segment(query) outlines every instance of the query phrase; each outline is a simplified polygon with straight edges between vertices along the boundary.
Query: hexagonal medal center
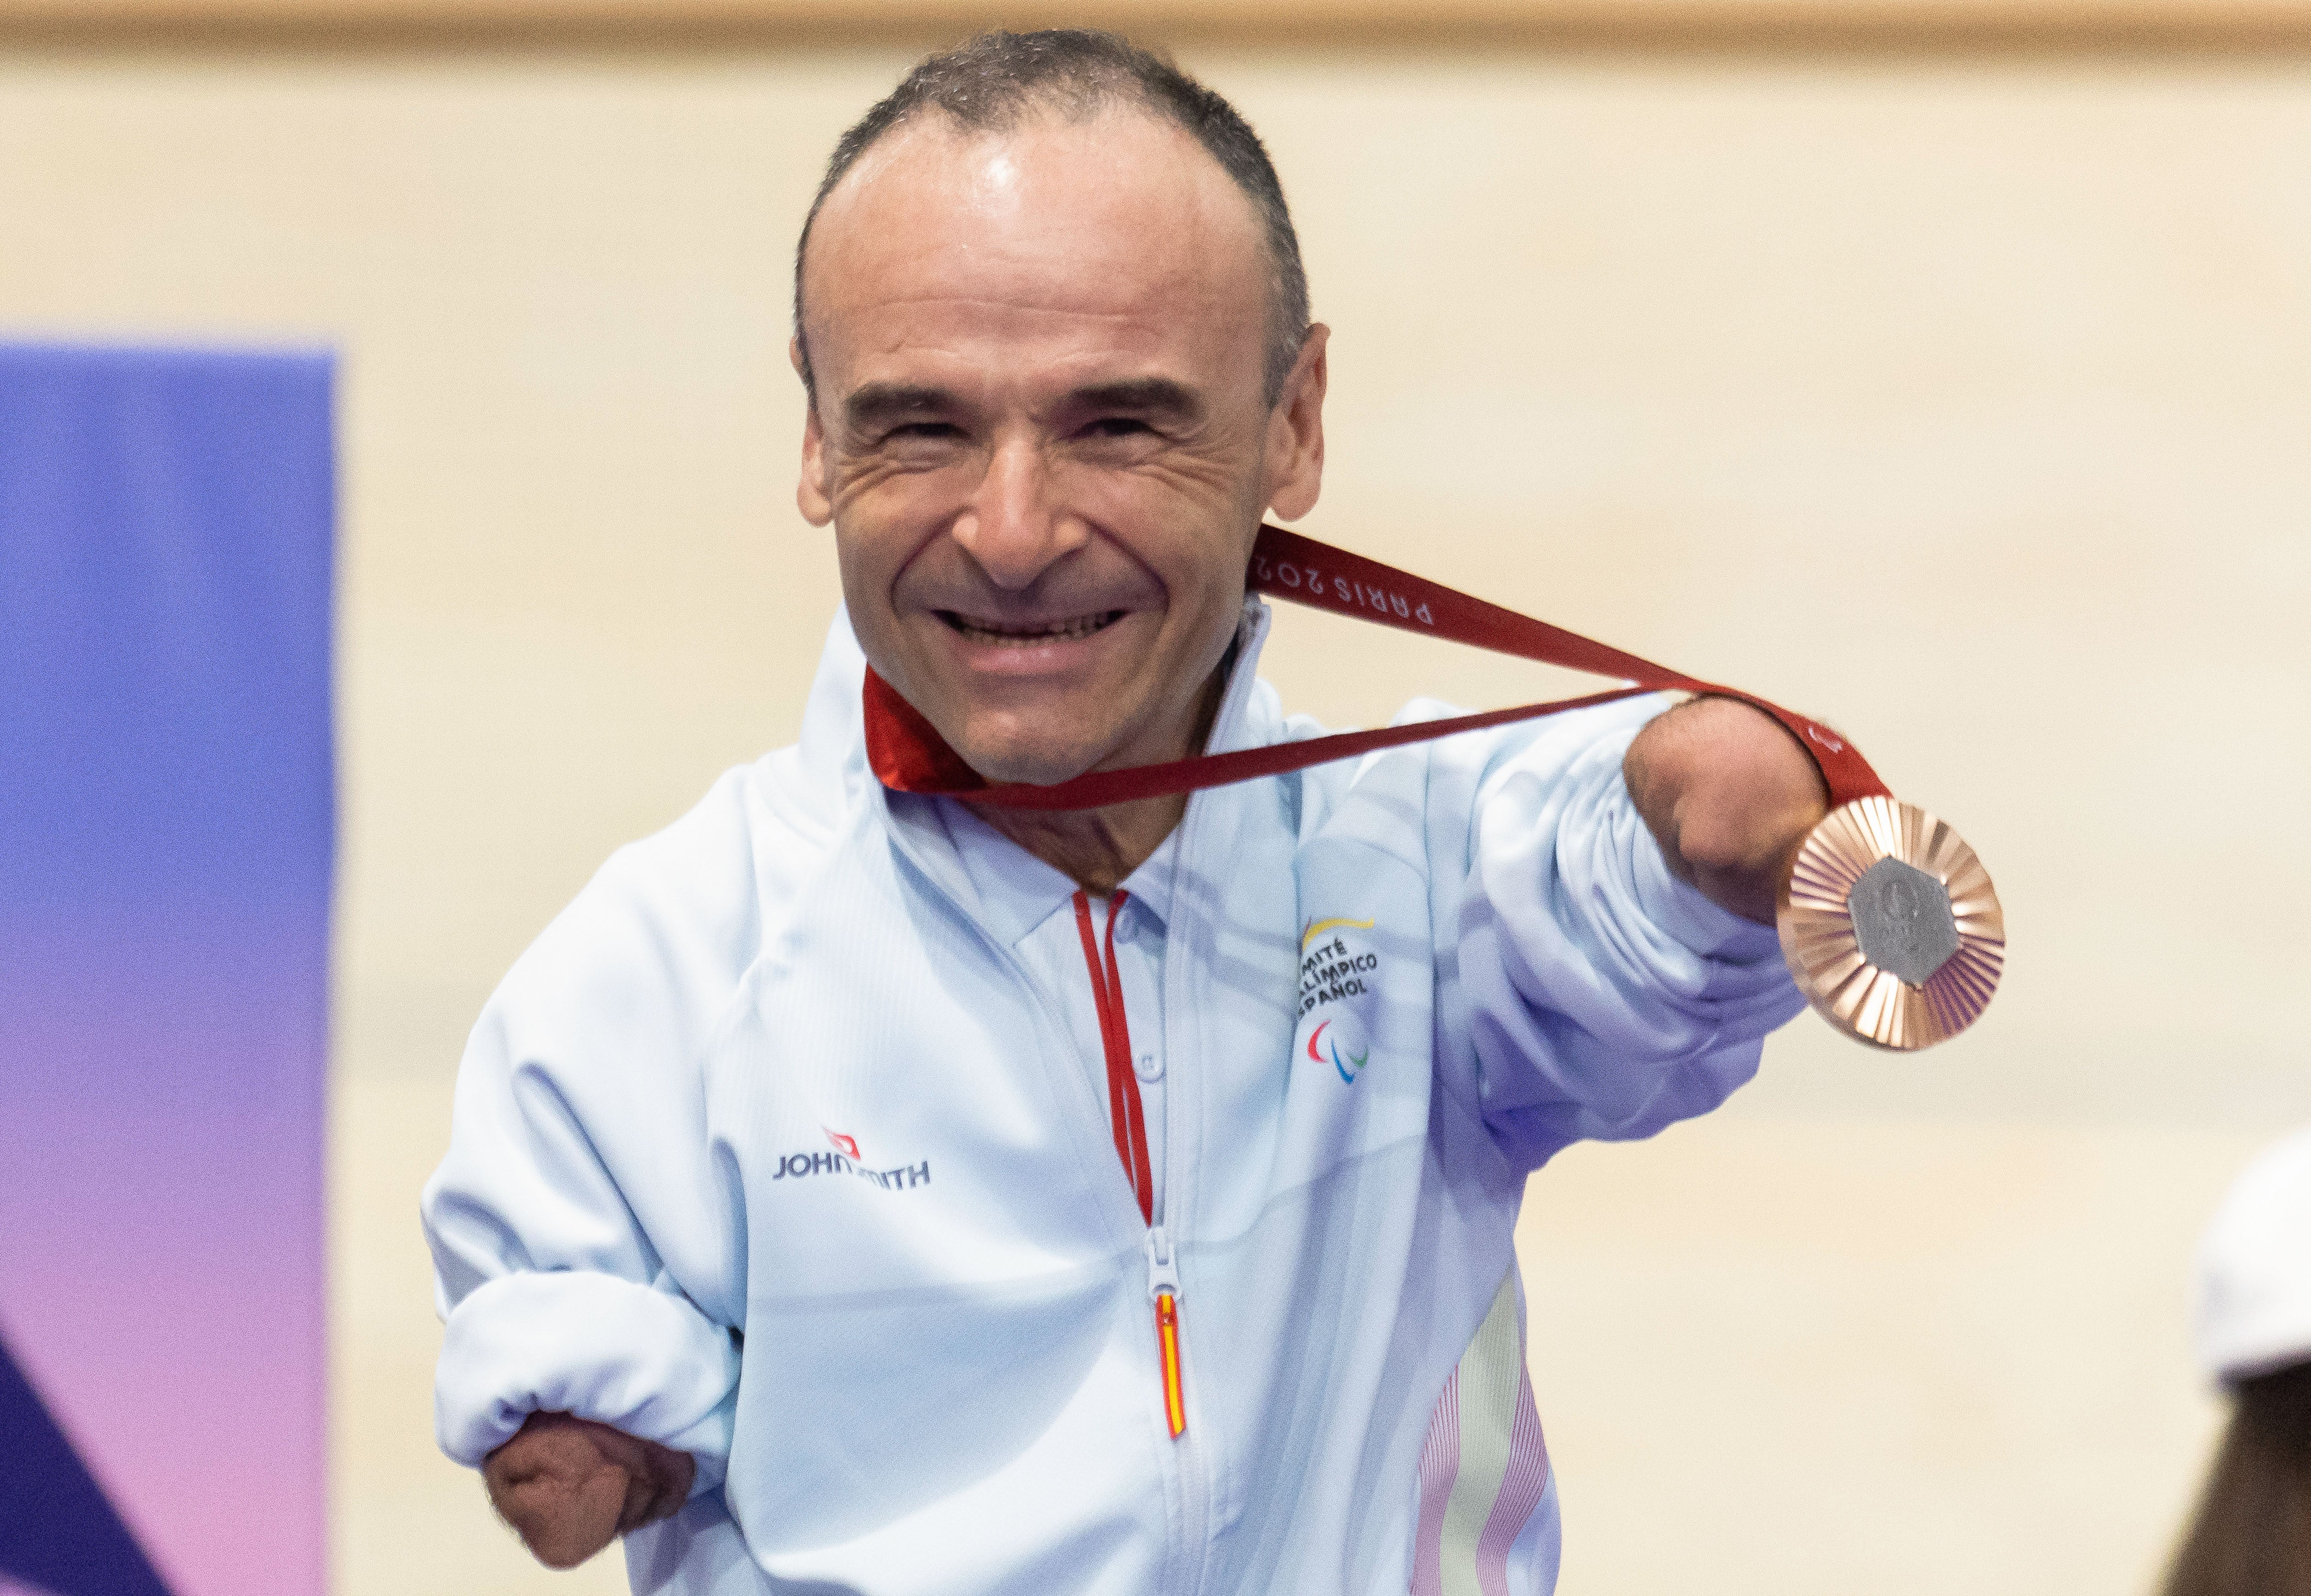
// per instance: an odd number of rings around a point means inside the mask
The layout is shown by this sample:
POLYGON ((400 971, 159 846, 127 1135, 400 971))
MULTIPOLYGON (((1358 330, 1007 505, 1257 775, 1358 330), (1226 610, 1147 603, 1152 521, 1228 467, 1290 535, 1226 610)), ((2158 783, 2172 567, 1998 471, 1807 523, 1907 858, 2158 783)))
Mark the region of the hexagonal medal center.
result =
POLYGON ((1958 949, 1959 938, 1947 890, 1934 876, 1901 860, 1886 857, 1870 867, 1857 880, 1848 894, 1847 905, 1862 955, 1871 964, 1914 987, 1923 986, 1958 949))

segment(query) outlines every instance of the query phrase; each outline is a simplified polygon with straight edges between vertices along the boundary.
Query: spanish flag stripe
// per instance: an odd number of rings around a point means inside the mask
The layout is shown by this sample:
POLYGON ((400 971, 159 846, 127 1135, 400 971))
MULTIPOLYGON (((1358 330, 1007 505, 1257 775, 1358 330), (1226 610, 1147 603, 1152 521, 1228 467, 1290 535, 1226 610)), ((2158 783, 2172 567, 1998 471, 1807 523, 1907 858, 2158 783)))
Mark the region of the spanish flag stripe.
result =
POLYGON ((1178 1336, 1176 1302, 1171 1292, 1159 1293, 1156 1304, 1167 1420, 1171 1436, 1175 1439, 1184 1433, 1186 1426, 1178 1336))

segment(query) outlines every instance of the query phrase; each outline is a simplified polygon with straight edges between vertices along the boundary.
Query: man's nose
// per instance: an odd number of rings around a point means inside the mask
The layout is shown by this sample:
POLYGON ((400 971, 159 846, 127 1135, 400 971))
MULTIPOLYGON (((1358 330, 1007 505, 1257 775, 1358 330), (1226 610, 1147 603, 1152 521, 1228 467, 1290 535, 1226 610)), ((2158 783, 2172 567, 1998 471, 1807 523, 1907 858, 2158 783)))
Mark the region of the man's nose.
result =
POLYGON ((1033 440, 1007 440, 993 449, 984 477, 954 527, 953 536, 999 589, 1020 591, 1033 585, 1048 569, 1087 542, 1088 533, 1080 519, 1060 510, 1051 501, 1046 463, 1033 440))

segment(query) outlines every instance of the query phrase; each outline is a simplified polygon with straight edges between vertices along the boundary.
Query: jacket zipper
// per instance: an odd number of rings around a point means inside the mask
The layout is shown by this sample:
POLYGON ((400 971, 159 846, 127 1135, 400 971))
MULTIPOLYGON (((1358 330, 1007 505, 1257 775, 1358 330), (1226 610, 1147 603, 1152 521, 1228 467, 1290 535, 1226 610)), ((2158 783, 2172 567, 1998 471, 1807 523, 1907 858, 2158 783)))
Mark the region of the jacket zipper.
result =
POLYGON ((1163 1225, 1151 1225, 1147 1240, 1150 1296, 1155 1311, 1166 1417, 1170 1436, 1176 1441, 1184 1434, 1186 1424, 1179 1343, 1178 1304, 1182 1294, 1172 1243, 1163 1225))
MULTIPOLYGON (((1170 1462, 1180 1500, 1182 1539, 1172 1555, 1175 1572, 1164 1582, 1165 1590, 1189 1596, 1201 1589, 1207 1548, 1205 1526, 1208 1511, 1208 1482, 1203 1479, 1197 1442, 1185 1433, 1184 1360, 1180 1318, 1181 1288, 1175 1249, 1168 1226, 1156 1226, 1149 1219, 1149 1231, 1164 1230, 1158 1252, 1166 1261, 1160 1266, 1150 1257, 1151 1295, 1156 1301, 1159 1369, 1168 1343, 1171 1364, 1166 1396, 1167 1426, 1177 1421, 1170 1462), (1168 1290, 1172 1299, 1169 1327, 1163 1322, 1161 1296, 1168 1290)), ((996 961, 1006 967, 1042 1021, 1043 1033, 1056 1042, 1073 1031, 1017 955, 978 924, 968 897, 959 891, 937 859, 922 858, 911 832, 889 806, 881 810, 900 850, 923 876, 928 885, 972 926, 996 961)), ((1167 1164, 1176 1164, 1177 1134, 1167 1138, 1167 1164)), ((1182 830, 1191 831, 1198 806, 1191 803, 1182 830)), ((1244 691, 1242 681, 1231 692, 1231 702, 1244 691)), ((1095 1101, 1086 1090, 1085 1106, 1095 1109, 1095 1101)), ((1132 1077, 1132 1100, 1137 1102, 1137 1076, 1132 1077)), ((1231 706, 1223 704, 1223 719, 1232 713, 1231 706)))
POLYGON ((1154 1188, 1142 1104, 1134 1069, 1121 984, 1113 948, 1114 923, 1127 894, 1119 888, 1108 899, 1103 936, 1094 934, 1088 894, 1080 889, 1074 894, 1073 905, 1097 1014, 1107 1070, 1112 1124, 1116 1147, 1148 1229, 1145 1243, 1164 1410, 1169 1436, 1176 1442, 1184 1435, 1186 1420, 1180 1348, 1179 1305, 1182 1293, 1173 1243, 1154 1212, 1154 1188))

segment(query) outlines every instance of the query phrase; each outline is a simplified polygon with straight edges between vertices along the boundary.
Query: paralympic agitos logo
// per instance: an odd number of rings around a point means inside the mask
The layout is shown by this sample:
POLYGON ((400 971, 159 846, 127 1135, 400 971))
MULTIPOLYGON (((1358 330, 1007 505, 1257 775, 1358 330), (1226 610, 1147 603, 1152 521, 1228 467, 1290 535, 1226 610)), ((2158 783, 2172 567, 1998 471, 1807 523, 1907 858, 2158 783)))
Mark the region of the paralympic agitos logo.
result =
POLYGON ((772 1181, 830 1173, 846 1173, 864 1179, 885 1190, 904 1190, 929 1183, 931 1177, 930 1162, 881 1170, 866 1167, 858 1140, 850 1135, 821 1127, 832 1150, 782 1154, 772 1181))
POLYGON ((1354 1014, 1343 1013, 1319 1022, 1304 1046, 1307 1056, 1318 1064, 1331 1063, 1343 1081, 1351 1085, 1370 1057, 1370 1043, 1354 1014))

